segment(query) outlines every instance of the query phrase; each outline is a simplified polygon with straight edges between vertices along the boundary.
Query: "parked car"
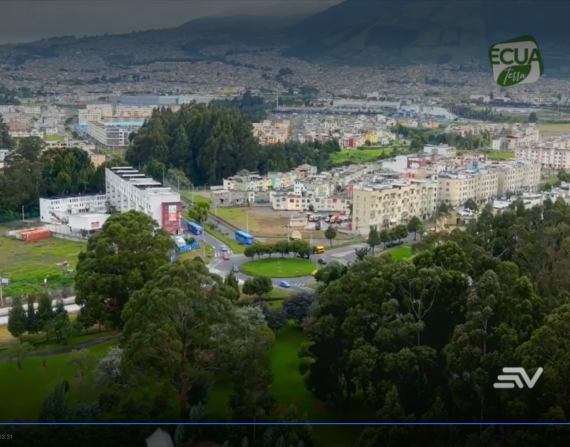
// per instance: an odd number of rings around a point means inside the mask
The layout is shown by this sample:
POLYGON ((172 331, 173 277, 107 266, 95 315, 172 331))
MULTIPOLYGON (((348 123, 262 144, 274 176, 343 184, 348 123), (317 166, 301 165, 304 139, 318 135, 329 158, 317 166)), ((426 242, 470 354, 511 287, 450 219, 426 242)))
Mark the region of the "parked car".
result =
POLYGON ((318 264, 322 265, 326 265, 327 263, 324 259, 320 258, 319 258, 317 262, 318 262, 318 264))
POLYGON ((280 287, 285 288, 289 288, 291 287, 289 283, 286 281, 281 281, 279 284, 280 287))
POLYGON ((239 269, 238 266, 233 266, 232 268, 232 272, 237 273, 239 273, 239 269))
POLYGON ((404 242, 402 241, 391 241, 393 242, 388 242, 386 245, 387 248, 391 248, 396 247, 402 245, 403 245, 404 242))

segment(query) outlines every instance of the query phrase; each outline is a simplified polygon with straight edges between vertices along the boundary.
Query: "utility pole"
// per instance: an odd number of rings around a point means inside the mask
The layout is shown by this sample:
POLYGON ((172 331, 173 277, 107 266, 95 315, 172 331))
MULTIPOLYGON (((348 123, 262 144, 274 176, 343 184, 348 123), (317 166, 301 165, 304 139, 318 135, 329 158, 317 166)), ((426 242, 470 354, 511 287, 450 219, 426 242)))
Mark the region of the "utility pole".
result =
POLYGON ((22 221, 25 221, 25 215, 24 208, 26 207, 22 206, 22 221))
POLYGON ((0 307, 2 307, 4 306, 3 295, 3 279, 1 275, 0 276, 0 307))
POLYGON ((165 171, 163 166, 162 173, 162 183, 164 186, 165 180, 165 171))
POLYGON ((246 233, 250 234, 249 233, 249 212, 246 212, 246 233))

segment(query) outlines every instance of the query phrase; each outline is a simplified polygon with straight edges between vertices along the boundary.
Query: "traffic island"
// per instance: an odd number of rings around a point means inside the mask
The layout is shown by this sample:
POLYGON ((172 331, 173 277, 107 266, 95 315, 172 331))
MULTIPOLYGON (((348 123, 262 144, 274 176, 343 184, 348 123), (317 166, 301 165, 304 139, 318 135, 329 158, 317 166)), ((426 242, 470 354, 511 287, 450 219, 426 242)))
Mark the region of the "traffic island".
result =
POLYGON ((240 270, 245 274, 251 276, 264 276, 272 278, 289 278, 310 276, 318 268, 317 264, 306 259, 294 258, 264 258, 266 259, 255 260, 244 263, 240 266, 240 270))

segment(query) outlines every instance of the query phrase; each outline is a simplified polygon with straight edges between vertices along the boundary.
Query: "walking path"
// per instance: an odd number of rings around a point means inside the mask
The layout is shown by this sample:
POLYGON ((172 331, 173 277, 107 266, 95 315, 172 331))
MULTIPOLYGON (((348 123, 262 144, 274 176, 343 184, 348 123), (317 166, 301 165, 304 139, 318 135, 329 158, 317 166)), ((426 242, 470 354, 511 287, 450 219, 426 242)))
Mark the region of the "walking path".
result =
MULTIPOLYGON (((62 354, 69 353, 75 350, 79 350, 96 346, 112 340, 118 338, 118 335, 110 335, 90 340, 78 345, 59 348, 59 349, 50 350, 32 353, 26 357, 29 358, 34 358, 57 355, 62 354)), ((6 356, 0 357, 0 362, 8 361, 13 359, 13 356, 6 356)))

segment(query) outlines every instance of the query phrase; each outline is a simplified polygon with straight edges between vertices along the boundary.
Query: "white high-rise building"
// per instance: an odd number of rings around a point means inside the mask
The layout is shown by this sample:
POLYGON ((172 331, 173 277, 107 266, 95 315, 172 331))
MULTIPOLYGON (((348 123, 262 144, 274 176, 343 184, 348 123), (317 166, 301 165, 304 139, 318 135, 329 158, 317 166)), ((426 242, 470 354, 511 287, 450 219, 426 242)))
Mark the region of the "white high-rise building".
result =
POLYGON ((117 212, 127 212, 133 210, 146 213, 154 219, 162 228, 171 233, 179 233, 181 229, 181 215, 182 207, 180 194, 141 173, 129 166, 121 167, 106 168, 105 172, 107 201, 117 212))

